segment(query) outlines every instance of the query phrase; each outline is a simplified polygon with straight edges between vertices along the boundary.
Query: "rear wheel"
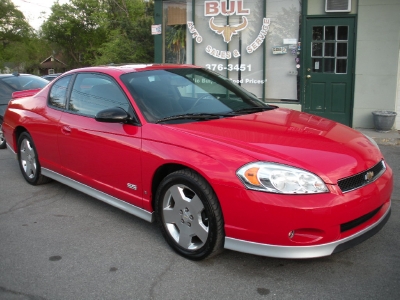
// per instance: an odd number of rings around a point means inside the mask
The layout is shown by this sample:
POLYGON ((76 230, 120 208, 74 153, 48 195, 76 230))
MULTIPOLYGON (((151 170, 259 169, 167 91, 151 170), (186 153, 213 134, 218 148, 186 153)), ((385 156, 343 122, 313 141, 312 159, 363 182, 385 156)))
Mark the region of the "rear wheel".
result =
POLYGON ((187 169, 183 169, 170 174, 161 182, 156 194, 156 217, 162 232, 169 245, 179 254, 187 258, 194 260, 200 260, 214 255, 218 253, 223 249, 224 235, 223 221, 221 209, 217 197, 207 181, 194 171, 187 169))
POLYGON ((41 167, 38 158, 37 152, 35 146, 31 137, 27 132, 23 132, 20 136, 18 140, 18 159, 20 168, 23 175, 26 181, 32 185, 36 185, 46 183, 51 180, 47 177, 43 176, 41 173, 41 167))
POLYGON ((3 130, 2 129, 2 125, 3 121, 1 117, 0 120, 0 149, 5 149, 6 147, 6 142, 4 138, 3 130))

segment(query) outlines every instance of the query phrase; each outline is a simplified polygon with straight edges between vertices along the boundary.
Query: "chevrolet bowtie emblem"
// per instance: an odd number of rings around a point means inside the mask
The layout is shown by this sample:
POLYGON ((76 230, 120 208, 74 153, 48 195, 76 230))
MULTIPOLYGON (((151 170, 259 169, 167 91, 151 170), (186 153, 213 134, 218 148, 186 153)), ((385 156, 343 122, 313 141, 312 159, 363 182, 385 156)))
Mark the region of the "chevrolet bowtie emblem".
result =
POLYGON ((365 180, 368 182, 372 180, 374 176, 374 172, 372 171, 370 171, 366 173, 365 176, 365 180))

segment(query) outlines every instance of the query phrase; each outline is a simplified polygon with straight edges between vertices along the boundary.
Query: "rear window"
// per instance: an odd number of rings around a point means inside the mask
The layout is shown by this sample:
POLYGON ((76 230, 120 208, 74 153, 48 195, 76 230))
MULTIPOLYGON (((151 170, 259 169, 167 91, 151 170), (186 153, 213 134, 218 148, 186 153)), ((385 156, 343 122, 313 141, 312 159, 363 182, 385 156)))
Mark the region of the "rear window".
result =
POLYGON ((43 88, 47 83, 48 85, 48 81, 40 77, 31 75, 21 75, 17 76, 12 76, 0 79, 3 81, 3 82, 16 91, 27 90, 32 89, 43 88))
POLYGON ((12 93, 16 90, 1 80, 0 81, 0 105, 4 105, 8 104, 8 103, 11 98, 12 93))

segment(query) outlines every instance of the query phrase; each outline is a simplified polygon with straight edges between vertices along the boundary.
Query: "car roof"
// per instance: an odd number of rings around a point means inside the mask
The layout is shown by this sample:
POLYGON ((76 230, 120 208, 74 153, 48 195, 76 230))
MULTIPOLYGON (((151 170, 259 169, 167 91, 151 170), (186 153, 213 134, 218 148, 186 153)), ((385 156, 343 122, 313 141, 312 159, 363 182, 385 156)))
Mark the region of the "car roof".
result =
POLYGON ((0 77, 4 77, 2 78, 15 76, 17 77, 18 76, 35 76, 40 77, 38 76, 33 74, 17 73, 14 73, 10 74, 0 74, 0 77))
POLYGON ((88 67, 72 70, 65 73, 86 72, 95 72, 114 73, 118 73, 122 74, 127 73, 144 71, 151 70, 175 69, 186 68, 200 68, 202 67, 192 65, 176 64, 120 64, 116 65, 112 64, 112 65, 97 66, 93 67, 88 67))

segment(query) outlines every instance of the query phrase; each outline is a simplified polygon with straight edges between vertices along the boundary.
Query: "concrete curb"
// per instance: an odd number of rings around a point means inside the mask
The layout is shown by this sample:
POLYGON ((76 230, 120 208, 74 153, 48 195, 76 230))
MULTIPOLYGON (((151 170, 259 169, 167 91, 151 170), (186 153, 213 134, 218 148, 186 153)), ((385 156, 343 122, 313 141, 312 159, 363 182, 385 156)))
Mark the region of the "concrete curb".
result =
POLYGON ((399 131, 395 130, 392 130, 388 132, 380 132, 373 129, 356 128, 356 131, 357 130, 370 137, 374 139, 378 144, 379 145, 393 145, 397 146, 400 145, 400 135, 399 131))

